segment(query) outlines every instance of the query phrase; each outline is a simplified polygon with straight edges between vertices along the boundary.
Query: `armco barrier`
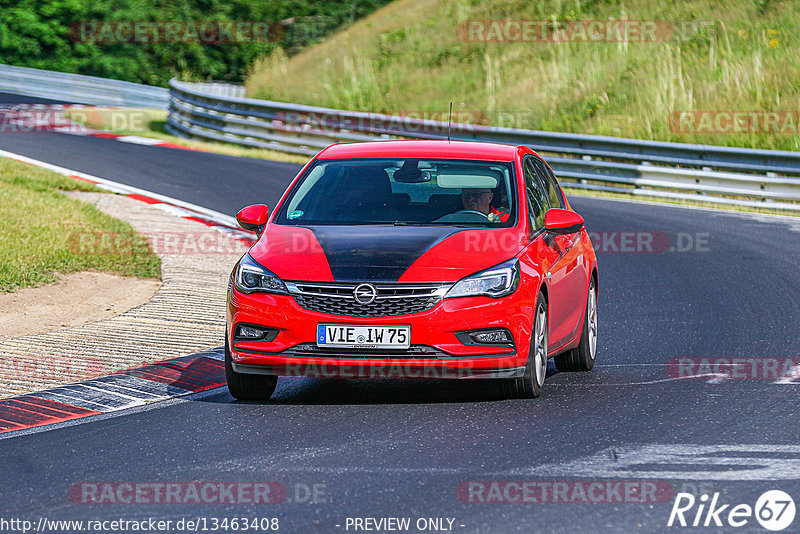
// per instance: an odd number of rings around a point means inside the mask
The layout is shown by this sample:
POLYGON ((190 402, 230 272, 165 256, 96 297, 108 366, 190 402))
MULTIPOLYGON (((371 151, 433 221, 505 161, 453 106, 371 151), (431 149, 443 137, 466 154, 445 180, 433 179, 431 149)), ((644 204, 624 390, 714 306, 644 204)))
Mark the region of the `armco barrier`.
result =
POLYGON ((155 108, 166 108, 169 101, 169 91, 163 88, 103 78, 5 65, 0 64, 0 92, 7 92, 62 101, 70 103, 110 106, 155 108))
MULTIPOLYGON (((220 83, 193 83, 171 80, 169 89, 79 75, 0 65, 0 91, 4 91, 78 103, 113 106, 169 108, 167 129, 175 134, 311 156, 331 143, 391 139, 443 139, 447 137, 447 123, 436 121, 333 109, 244 98, 242 86, 220 83)), ((747 206, 767 207, 800 212, 800 152, 777 151, 650 141, 622 138, 458 124, 454 124, 451 133, 452 140, 474 140, 526 145, 547 155, 547 159, 565 185, 577 188, 747 206)))
MULTIPOLYGON (((571 187, 677 199, 696 200, 716 203, 800 211, 800 153, 792 152, 647 141, 623 138, 513 129, 454 123, 451 132, 452 140, 474 140, 526 145, 548 155, 548 161, 564 184, 571 187)), ((253 99, 208 90, 205 84, 181 82, 173 79, 170 83, 169 130, 178 135, 202 138, 311 156, 331 143, 389 139, 443 139, 447 137, 447 124, 436 121, 333 109, 253 99)))

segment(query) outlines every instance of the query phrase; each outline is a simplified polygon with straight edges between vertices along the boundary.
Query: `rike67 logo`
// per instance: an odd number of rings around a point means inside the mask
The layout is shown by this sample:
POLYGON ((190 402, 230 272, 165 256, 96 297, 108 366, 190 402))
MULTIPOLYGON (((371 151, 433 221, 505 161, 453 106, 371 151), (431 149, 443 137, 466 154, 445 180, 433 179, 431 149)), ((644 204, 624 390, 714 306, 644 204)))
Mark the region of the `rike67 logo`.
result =
POLYGON ((742 503, 738 504, 721 503, 719 492, 715 492, 711 498, 708 494, 703 494, 697 499, 690 493, 678 493, 674 502, 667 525, 671 526, 714 527, 744 527, 754 518, 762 528, 772 531, 781 531, 790 526, 794 520, 796 511, 793 499, 785 492, 778 490, 771 490, 762 494, 757 500, 754 506, 742 503))

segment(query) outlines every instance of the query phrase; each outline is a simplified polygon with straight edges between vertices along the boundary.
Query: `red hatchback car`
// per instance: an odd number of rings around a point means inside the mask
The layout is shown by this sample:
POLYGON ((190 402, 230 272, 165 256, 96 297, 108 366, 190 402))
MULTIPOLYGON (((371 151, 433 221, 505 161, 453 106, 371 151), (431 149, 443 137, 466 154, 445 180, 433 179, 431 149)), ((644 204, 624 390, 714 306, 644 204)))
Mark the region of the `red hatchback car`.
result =
POLYGON ((472 142, 422 141, 391 141, 331 145, 311 160, 290 185, 271 214, 265 205, 246 206, 236 217, 243 228, 257 232, 259 239, 235 266, 229 283, 225 348, 227 383, 234 398, 253 400, 271 397, 280 374, 348 378, 392 377, 501 379, 508 397, 537 397, 542 389, 550 356, 561 371, 590 370, 595 363, 597 330, 597 260, 582 218, 570 206, 548 165, 528 147, 472 142))

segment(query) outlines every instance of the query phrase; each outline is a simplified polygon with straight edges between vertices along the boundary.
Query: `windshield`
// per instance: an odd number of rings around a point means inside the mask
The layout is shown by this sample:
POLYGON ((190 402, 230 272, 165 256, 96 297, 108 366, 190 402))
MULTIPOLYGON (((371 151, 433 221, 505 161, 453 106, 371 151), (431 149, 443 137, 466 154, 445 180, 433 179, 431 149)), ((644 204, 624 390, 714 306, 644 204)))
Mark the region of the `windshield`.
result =
POLYGON ((317 160, 295 186, 283 204, 276 222, 280 224, 299 225, 340 225, 359 224, 509 226, 514 223, 516 209, 513 166, 510 162, 414 159, 354 159, 350 160, 317 160))

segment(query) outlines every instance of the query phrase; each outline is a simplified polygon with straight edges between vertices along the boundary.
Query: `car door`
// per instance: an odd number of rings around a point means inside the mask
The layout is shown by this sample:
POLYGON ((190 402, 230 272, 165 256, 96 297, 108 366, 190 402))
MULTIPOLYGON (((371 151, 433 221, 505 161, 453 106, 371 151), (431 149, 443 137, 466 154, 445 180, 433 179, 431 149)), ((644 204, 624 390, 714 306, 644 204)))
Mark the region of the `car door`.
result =
MULTIPOLYGON (((548 243, 556 252, 558 256, 554 261, 550 273, 550 284, 557 287, 561 300, 550 304, 553 311, 551 315, 551 346, 556 349, 572 340, 579 330, 583 313, 587 276, 584 265, 584 251, 579 231, 571 234, 548 236, 548 243)), ((536 158, 531 157, 537 176, 546 193, 549 208, 565 208, 565 203, 560 189, 552 172, 544 162, 536 158)))
MULTIPOLYGON (((544 224, 546 212, 549 208, 546 191, 542 184, 538 179, 532 157, 526 157, 523 161, 523 172, 526 189, 526 199, 530 223, 532 241, 526 252, 527 257, 522 260, 536 264, 540 264, 542 271, 546 274, 551 272, 559 258, 559 252, 549 243, 550 239, 544 232, 544 224)), ((565 286, 557 278, 554 282, 551 278, 546 280, 548 291, 548 325, 550 345, 550 349, 558 348, 554 334, 554 327, 557 323, 556 317, 565 315, 564 304, 566 298, 564 294, 565 286)))

